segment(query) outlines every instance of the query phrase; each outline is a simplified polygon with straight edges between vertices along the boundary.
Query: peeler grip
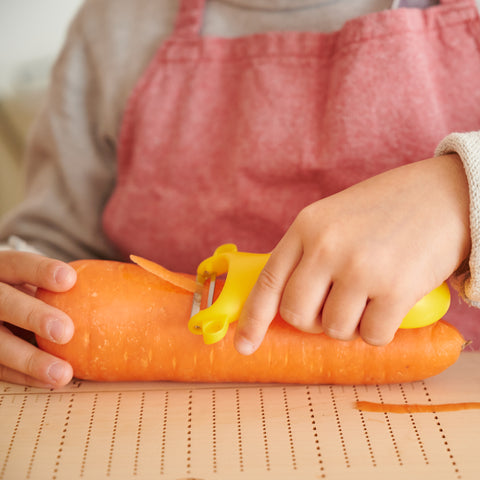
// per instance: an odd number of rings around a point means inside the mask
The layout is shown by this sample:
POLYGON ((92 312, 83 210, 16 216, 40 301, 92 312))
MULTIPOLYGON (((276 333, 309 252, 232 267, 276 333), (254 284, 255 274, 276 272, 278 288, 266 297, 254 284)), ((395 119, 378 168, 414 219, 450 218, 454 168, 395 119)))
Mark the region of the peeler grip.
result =
MULTIPOLYGON (((226 279, 222 290, 215 302, 210 306, 193 315, 190 319, 188 327, 193 334, 202 334, 206 344, 216 343, 226 335, 230 323, 237 320, 245 302, 259 275, 271 254, 260 254, 244 252, 239 252, 234 244, 226 244, 218 247, 213 255, 202 262, 197 269, 197 278, 203 283, 212 276, 218 276, 226 273, 226 279)), ((450 292, 446 283, 442 283, 416 303, 404 318, 399 328, 417 328, 429 325, 440 319, 448 311, 450 304, 450 292)))
POLYGON ((190 319, 188 327, 192 333, 203 335, 205 343, 209 344, 217 342, 224 337, 231 322, 237 320, 243 306, 261 271, 267 262, 269 254, 259 254, 243 252, 238 252, 236 246, 232 244, 227 244, 219 247, 212 256, 203 261, 197 269, 197 275, 205 280, 213 275, 217 276, 227 273, 226 279, 221 292, 215 302, 209 307, 200 311, 190 319))
POLYGON ((404 318, 399 328, 406 329, 423 327, 432 324, 443 317, 447 312, 450 306, 451 298, 448 285, 444 282, 439 286, 420 299, 410 310, 404 318))

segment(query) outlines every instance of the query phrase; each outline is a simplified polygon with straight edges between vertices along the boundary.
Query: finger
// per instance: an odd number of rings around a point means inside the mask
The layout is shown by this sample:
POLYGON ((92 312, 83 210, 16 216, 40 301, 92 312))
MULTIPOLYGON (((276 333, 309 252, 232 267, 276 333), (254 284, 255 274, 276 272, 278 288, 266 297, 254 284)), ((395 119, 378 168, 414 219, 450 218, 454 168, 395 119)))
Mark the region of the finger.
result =
POLYGON ((405 307, 405 303, 392 298, 385 297, 370 299, 367 305, 361 320, 359 329, 360 335, 366 343, 373 345, 380 346, 390 343, 402 321, 408 312, 408 307, 405 307))
POLYGON ((277 314, 284 286, 288 278, 298 262, 301 255, 301 245, 285 236, 279 243, 271 255, 255 284, 246 301, 239 318, 234 341, 235 347, 239 353, 247 355, 253 353, 260 345, 270 324, 277 314))
POLYGON ((15 285, 15 288, 19 291, 24 293, 30 296, 35 296, 36 293, 38 289, 32 285, 24 283, 24 284, 19 285, 15 285))
POLYGON ((67 342, 72 338, 74 331, 74 324, 68 315, 62 311, 54 307, 50 306, 39 300, 23 293, 10 285, 0 284, 0 319, 7 322, 22 328, 33 332, 44 338, 53 342, 62 344, 67 342))
POLYGON ((320 319, 320 312, 330 287, 330 275, 323 271, 315 264, 307 259, 304 255, 288 280, 284 290, 279 309, 280 316, 289 324, 302 331, 313 333, 318 333, 322 332, 322 327, 320 319))
POLYGON ((367 304, 367 297, 364 292, 350 285, 346 285, 340 281, 334 282, 323 307, 321 318, 322 325, 324 333, 330 337, 340 340, 351 340, 357 336, 357 329, 367 304))
POLYGON ((29 386, 33 387, 44 388, 52 388, 52 385, 43 382, 20 372, 14 370, 0 364, 0 381, 16 384, 29 386))
POLYGON ((69 265, 58 260, 52 259, 36 254, 24 252, 0 251, 0 262, 1 268, 0 277, 0 281, 10 284, 17 285, 25 283, 33 285, 57 292, 67 290, 73 286, 76 280, 76 271, 69 265))
POLYGON ((4 326, 0 326, 0 365, 8 369, 3 368, 2 374, 13 375, 7 371, 12 370, 17 372, 21 375, 35 379, 44 385, 48 385, 52 387, 57 387, 65 385, 72 379, 73 373, 72 367, 66 362, 47 353, 42 351, 17 337, 7 330, 4 326))

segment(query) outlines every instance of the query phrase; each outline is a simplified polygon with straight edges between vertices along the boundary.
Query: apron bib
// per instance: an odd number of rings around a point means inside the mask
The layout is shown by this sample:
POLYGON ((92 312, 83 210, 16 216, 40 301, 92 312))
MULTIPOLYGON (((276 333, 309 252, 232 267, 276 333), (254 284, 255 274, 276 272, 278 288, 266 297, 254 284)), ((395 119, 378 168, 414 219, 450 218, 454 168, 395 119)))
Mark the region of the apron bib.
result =
POLYGON ((442 0, 438 6, 422 10, 402 9, 377 12, 348 21, 341 30, 332 33, 276 32, 233 38, 208 37, 201 34, 205 0, 184 0, 181 4, 175 29, 171 37, 161 46, 132 93, 124 115, 118 150, 118 178, 116 187, 106 207, 103 220, 106 233, 126 256, 131 253, 144 256, 176 271, 195 272, 197 265, 222 243, 233 242, 244 251, 263 252, 271 251, 304 206, 393 167, 431 157, 439 141, 450 132, 480 130, 480 22, 474 0, 442 0))

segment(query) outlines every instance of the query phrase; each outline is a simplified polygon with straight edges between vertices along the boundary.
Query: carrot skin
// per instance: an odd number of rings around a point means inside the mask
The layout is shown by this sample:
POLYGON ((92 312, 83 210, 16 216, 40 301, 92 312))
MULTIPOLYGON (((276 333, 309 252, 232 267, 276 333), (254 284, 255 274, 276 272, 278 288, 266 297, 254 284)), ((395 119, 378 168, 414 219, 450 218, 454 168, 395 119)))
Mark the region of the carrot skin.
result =
POLYGON ((192 293, 196 292, 196 280, 187 275, 175 273, 168 270, 162 266, 149 260, 134 255, 130 255, 131 261, 144 269, 168 281, 174 285, 192 293))
MULTIPOLYGON (((240 355, 233 346, 235 324, 231 324, 225 339, 213 345, 205 345, 201 335, 191 334, 187 328, 192 300, 192 294, 133 264, 99 260, 82 260, 70 263, 77 271, 77 282, 69 292, 55 293, 40 289, 36 297, 68 313, 76 325, 72 341, 64 345, 55 344, 37 336, 39 347, 70 362, 76 378, 99 381, 149 381, 294 383, 307 384, 381 384, 417 381, 437 374, 454 364, 466 342, 454 327, 443 321, 418 329, 399 330, 390 344, 380 347, 368 345, 360 338, 347 342, 332 339, 323 334, 309 334, 298 331, 278 317, 274 319, 260 348, 250 356, 240 355)), ((217 282, 217 296, 222 282, 217 282)))
POLYGON ((423 413, 453 412, 463 410, 480 409, 480 402, 465 402, 457 403, 435 404, 410 404, 406 403, 402 404, 397 404, 381 403, 365 401, 357 401, 355 404, 355 408, 364 412, 387 413, 398 413, 402 414, 423 413))

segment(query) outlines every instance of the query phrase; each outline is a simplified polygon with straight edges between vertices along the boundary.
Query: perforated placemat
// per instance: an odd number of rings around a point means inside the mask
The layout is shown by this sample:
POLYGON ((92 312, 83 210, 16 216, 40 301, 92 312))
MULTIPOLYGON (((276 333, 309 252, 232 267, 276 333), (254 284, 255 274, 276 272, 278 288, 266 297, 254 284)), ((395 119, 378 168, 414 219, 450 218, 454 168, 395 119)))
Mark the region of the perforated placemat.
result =
POLYGON ((371 413, 358 411, 353 404, 358 400, 401 404, 420 403, 472 402, 480 400, 480 353, 463 353, 457 364, 437 377, 421 382, 383 386, 321 386, 146 383, 111 384, 76 381, 59 391, 43 390, 0 383, 0 480, 38 479, 170 479, 232 480, 239 479, 390 479, 421 478, 478 480, 480 473, 480 410, 413 414, 371 413))

